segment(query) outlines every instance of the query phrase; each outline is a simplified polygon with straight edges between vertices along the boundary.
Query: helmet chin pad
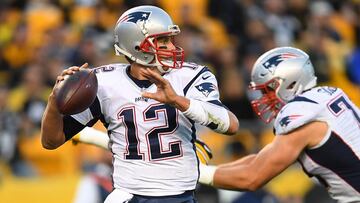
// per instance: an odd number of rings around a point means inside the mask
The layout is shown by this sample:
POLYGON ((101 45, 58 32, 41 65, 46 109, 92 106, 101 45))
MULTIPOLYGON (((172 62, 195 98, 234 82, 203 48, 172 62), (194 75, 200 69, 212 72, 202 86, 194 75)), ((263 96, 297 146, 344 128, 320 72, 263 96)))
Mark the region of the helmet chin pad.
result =
POLYGON ((166 67, 164 67, 160 65, 159 65, 157 66, 156 66, 160 73, 166 73, 171 71, 173 69, 166 67), (167 69, 164 69, 165 68, 167 69))

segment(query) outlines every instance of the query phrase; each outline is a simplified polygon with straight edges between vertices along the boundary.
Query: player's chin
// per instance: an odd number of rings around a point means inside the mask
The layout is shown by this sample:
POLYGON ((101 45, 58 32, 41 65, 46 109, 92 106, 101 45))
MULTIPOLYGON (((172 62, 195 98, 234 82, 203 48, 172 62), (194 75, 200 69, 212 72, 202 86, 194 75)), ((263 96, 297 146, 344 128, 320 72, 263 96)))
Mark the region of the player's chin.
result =
POLYGON ((167 66, 166 66, 162 66, 162 69, 165 71, 167 71, 171 68, 167 66))

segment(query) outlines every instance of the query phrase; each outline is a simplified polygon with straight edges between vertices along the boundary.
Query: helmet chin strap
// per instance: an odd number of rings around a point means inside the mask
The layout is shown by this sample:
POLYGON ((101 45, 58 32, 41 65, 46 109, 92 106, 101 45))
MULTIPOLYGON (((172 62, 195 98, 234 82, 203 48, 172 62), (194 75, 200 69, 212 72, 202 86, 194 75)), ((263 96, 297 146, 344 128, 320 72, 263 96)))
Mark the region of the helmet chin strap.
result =
POLYGON ((162 66, 158 59, 158 57, 155 57, 155 61, 154 65, 155 63, 157 68, 160 72, 161 73, 167 73, 171 71, 172 69, 173 68, 168 68, 166 71, 163 67, 163 64, 162 66))
POLYGON ((170 67, 168 70, 164 70, 162 66, 160 65, 155 67, 157 67, 157 68, 160 72, 161 73, 165 73, 170 72, 170 67))

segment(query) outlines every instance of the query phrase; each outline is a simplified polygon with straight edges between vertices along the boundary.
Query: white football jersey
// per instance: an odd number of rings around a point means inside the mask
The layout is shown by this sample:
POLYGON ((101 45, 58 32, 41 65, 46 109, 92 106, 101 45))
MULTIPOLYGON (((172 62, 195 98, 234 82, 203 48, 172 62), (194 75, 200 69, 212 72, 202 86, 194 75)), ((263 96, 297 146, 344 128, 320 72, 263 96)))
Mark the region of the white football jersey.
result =
POLYGON ((327 134, 321 142, 313 148, 304 150, 298 160, 301 164, 305 172, 311 177, 316 177, 328 190, 331 197, 341 203, 360 202, 360 111, 349 99, 347 95, 340 89, 331 87, 316 87, 298 96, 283 107, 276 119, 274 125, 277 137, 288 133, 297 128, 312 121, 322 121, 327 123, 329 127, 327 134))
MULTIPOLYGON (((171 106, 154 100, 141 97, 142 91, 156 92, 157 86, 146 81, 136 80, 129 73, 129 64, 111 64, 95 69, 98 81, 98 90, 96 102, 88 109, 72 117, 83 125, 91 125, 98 117, 104 123, 107 128, 110 139, 111 149, 113 153, 113 164, 114 170, 112 174, 115 188, 134 194, 149 196, 160 196, 180 194, 188 190, 195 190, 199 174, 194 142, 196 135, 194 122, 185 117, 182 112, 171 106)), ((174 69, 162 76, 169 81, 175 91, 179 95, 206 101, 215 105, 220 105, 216 78, 206 67, 184 62, 183 69, 174 69)))

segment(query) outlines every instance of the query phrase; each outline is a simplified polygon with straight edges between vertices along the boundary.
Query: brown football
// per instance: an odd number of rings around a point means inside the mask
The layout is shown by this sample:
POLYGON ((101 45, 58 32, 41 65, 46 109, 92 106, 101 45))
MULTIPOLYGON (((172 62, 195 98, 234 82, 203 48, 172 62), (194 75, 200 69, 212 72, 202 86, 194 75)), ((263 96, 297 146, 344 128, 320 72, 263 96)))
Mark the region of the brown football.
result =
POLYGON ((93 103, 95 99, 97 94, 98 84, 96 76, 93 70, 89 69, 82 69, 72 75, 66 76, 66 78, 57 86, 55 90, 56 102, 58 108, 61 113, 65 115, 70 115, 82 112, 87 108, 93 103))

